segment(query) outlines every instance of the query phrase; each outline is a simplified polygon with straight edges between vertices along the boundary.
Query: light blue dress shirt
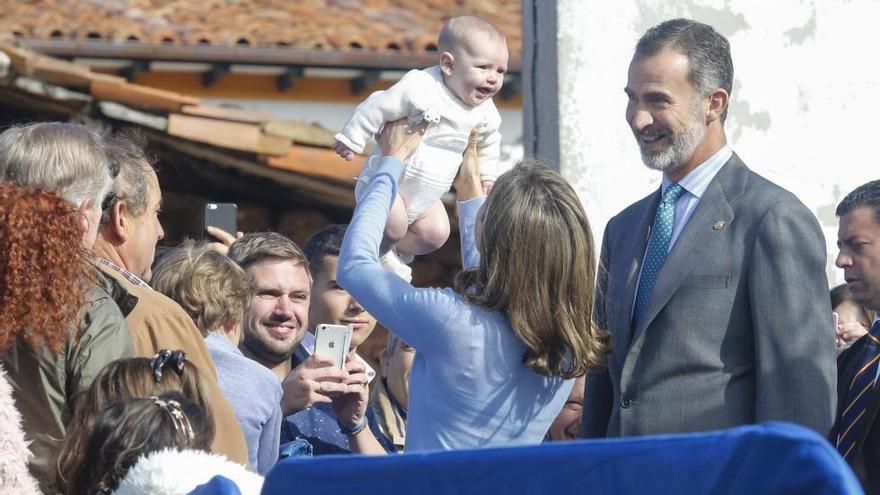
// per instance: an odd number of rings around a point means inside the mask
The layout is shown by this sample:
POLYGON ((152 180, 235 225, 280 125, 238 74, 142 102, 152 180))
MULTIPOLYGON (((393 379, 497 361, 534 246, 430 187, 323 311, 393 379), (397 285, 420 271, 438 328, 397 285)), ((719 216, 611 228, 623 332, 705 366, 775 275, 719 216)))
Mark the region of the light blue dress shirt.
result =
MULTIPOLYGON (((667 253, 671 250, 696 208, 701 198, 711 182, 725 163, 729 160, 734 151, 726 144, 703 163, 688 174, 678 183, 685 190, 675 203, 675 218, 672 235, 667 253)), ((661 195, 666 192, 667 188, 673 184, 664 174, 662 181, 661 195)))
MULTIPOLYGON (((695 210, 702 196, 715 176, 732 155, 734 150, 726 143, 718 151, 688 174, 678 183, 684 190, 675 203, 675 217, 672 234, 667 251, 669 253, 695 210)), ((664 173, 661 186, 661 197, 672 184, 664 173)), ((644 267, 644 258, 647 254, 647 244, 639 274, 639 281, 641 278, 641 267, 644 267)), ((631 310, 635 309, 635 297, 631 310)))

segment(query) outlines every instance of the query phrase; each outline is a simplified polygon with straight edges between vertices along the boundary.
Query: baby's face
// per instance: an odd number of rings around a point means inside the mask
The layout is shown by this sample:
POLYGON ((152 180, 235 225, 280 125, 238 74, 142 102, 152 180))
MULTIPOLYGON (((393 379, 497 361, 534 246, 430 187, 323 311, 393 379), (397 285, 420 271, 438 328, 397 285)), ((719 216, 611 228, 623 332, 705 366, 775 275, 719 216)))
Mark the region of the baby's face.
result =
POLYGON ((501 89, 508 62, 508 51, 505 43, 484 37, 477 37, 472 42, 455 48, 452 53, 453 59, 450 67, 444 64, 443 68, 447 85, 465 105, 476 106, 491 98, 501 89))

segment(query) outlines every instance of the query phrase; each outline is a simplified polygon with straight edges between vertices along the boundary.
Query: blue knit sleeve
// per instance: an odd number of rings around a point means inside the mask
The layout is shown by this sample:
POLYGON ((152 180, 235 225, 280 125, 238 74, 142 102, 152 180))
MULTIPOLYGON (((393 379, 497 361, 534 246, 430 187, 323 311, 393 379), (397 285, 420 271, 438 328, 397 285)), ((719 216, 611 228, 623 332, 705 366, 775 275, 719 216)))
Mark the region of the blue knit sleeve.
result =
POLYGON ((448 320, 451 312, 449 306, 454 294, 447 290, 416 288, 396 275, 384 269, 379 262, 379 248, 390 208, 396 195, 397 181, 404 167, 403 163, 390 157, 384 157, 366 187, 366 191, 358 203, 341 248, 337 273, 338 282, 369 312, 385 327, 421 351, 444 346, 444 336, 428 330, 436 329, 448 320))

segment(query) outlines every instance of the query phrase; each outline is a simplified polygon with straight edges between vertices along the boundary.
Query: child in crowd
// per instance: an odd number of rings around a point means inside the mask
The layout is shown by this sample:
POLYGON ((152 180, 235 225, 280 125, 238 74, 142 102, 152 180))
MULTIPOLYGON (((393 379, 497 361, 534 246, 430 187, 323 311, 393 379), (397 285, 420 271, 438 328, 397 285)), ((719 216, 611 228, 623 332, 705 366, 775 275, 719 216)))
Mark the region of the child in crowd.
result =
POLYGON ((169 392, 158 396, 130 399, 110 405, 99 414, 89 435, 83 439, 85 456, 73 474, 72 491, 79 494, 145 495, 149 494, 182 495, 189 493, 218 475, 232 482, 241 494, 256 495, 260 493, 263 481, 259 475, 249 472, 241 465, 209 451, 214 434, 212 419, 204 410, 178 392, 169 392))
POLYGON ((185 243, 182 247, 168 252, 156 266, 151 283, 153 287, 178 303, 188 314, 202 333, 217 370, 220 387, 232 406, 247 442, 249 462, 254 470, 265 475, 278 461, 282 418, 280 405, 282 393, 281 385, 276 376, 266 367, 244 356, 238 347, 242 338, 241 323, 253 297, 251 279, 244 270, 226 256, 208 247, 185 243))
POLYGON ((88 389, 77 396, 70 422, 59 453, 57 467, 57 485, 63 494, 79 494, 73 483, 74 473, 85 461, 85 439, 90 436, 97 416, 112 404, 140 397, 148 397, 169 392, 177 392, 196 405, 209 417, 212 413, 206 393, 199 385, 199 370, 187 360, 183 351, 162 350, 152 358, 141 357, 116 360, 104 367, 95 378, 88 389))
MULTIPOLYGON (((368 141, 385 123, 407 117, 414 123, 423 122, 429 125, 418 151, 407 161, 385 229, 381 249, 383 265, 407 279, 410 270, 399 261, 411 262, 412 256, 430 253, 444 244, 450 229, 446 211, 440 199, 449 189, 455 177, 472 130, 476 130, 479 139, 481 180, 484 192, 488 192, 500 172, 500 116, 491 98, 501 89, 508 62, 508 51, 504 35, 492 24, 478 17, 460 16, 447 22, 439 36, 439 65, 422 70, 412 70, 388 90, 375 92, 361 104, 340 133, 335 136, 334 150, 349 161, 355 153, 362 153, 368 141)), ((378 150, 374 150, 360 174, 354 191, 359 201, 365 186, 379 165, 378 150)))
POLYGON ((165 449, 192 449, 208 451, 213 437, 213 426, 203 410, 179 393, 171 392, 147 398, 133 398, 110 405, 96 417, 90 434, 82 439, 84 446, 83 462, 75 468, 71 481, 72 492, 80 494, 105 494, 115 492, 128 472, 141 456, 165 449))

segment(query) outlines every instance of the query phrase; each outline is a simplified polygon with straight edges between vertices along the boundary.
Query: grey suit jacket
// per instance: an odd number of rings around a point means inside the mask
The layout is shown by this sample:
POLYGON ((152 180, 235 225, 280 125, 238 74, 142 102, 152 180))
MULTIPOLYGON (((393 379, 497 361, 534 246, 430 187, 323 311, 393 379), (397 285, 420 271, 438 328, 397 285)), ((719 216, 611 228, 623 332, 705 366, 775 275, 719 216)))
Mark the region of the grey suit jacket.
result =
POLYGON ((611 332, 613 349, 607 370, 589 375, 586 383, 583 433, 584 437, 641 435, 712 430, 771 420, 788 421, 806 426, 826 436, 832 424, 836 402, 835 348, 825 267, 826 259, 824 237, 814 216, 795 196, 754 173, 734 154, 715 176, 669 254, 656 279, 643 322, 632 329, 632 310, 640 269, 659 196, 658 191, 632 205, 609 221, 604 235, 595 306, 597 324, 611 332))

